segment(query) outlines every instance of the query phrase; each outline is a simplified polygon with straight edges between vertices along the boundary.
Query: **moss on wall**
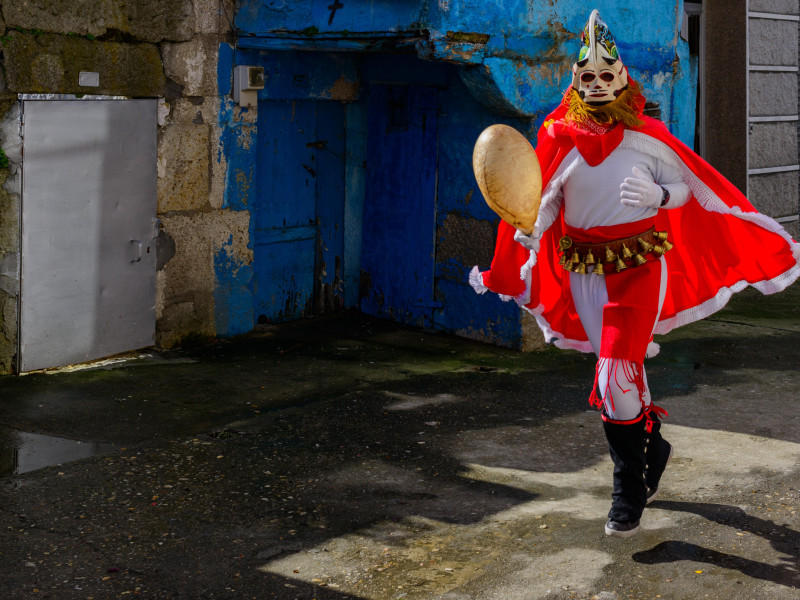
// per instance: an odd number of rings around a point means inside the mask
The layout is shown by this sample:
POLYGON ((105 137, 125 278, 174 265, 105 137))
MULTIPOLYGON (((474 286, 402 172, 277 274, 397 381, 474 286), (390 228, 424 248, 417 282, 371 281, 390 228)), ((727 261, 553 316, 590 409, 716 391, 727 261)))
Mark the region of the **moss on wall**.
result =
POLYGON ((9 175, 9 168, 0 168, 0 257, 6 253, 17 252, 18 248, 19 225, 18 220, 18 205, 17 196, 10 193, 3 187, 9 175))
POLYGON ((128 39, 156 43, 164 40, 185 41, 193 36, 195 28, 195 13, 193 0, 178 0, 167 2, 160 0, 139 0, 124 2, 117 0, 37 0, 5 2, 3 13, 7 26, 53 33, 86 35, 98 38, 106 36, 110 38, 121 35, 128 39))
POLYGON ((5 69, 6 83, 9 90, 23 93, 104 94, 140 97, 153 97, 163 95, 166 83, 158 47, 148 44, 129 44, 91 40, 82 37, 32 33, 10 30, 7 35, 8 39, 3 52, 3 64, 5 69), (91 71, 100 73, 100 86, 96 88, 80 87, 78 80, 80 71, 91 71))

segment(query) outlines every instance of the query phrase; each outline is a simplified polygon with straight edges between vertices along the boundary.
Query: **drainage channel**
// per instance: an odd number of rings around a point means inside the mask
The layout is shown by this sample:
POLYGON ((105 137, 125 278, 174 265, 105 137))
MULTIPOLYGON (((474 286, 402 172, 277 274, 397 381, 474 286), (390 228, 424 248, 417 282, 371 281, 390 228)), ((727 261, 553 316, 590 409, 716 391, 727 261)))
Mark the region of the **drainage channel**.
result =
POLYGON ((5 427, 0 427, 0 477, 22 474, 49 466, 58 465, 100 454, 111 452, 115 448, 114 444, 102 442, 88 442, 40 434, 16 431, 5 427))

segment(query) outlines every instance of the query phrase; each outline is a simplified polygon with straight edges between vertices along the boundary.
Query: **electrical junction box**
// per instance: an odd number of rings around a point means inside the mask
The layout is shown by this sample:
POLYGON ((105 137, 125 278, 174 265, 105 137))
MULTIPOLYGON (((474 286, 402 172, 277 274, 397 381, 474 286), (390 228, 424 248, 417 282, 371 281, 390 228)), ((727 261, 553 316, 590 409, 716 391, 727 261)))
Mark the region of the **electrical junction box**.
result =
POLYGON ((233 84, 234 102, 243 107, 257 106, 257 91, 264 89, 265 83, 265 76, 263 67, 245 66, 236 66, 234 69, 234 79, 233 84))
POLYGON ((79 86, 86 87, 99 87, 99 72, 94 72, 80 71, 79 74, 79 86))

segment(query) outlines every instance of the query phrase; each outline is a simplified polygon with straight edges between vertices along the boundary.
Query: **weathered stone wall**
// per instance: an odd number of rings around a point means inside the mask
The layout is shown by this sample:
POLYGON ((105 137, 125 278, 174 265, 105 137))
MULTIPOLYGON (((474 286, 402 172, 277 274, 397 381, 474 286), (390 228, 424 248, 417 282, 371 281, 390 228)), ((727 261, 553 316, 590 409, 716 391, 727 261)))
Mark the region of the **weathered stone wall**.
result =
POLYGON ((797 125, 798 103, 798 81, 796 69, 798 62, 798 16, 800 9, 796 0, 750 0, 749 6, 748 32, 750 73, 749 78, 749 115, 748 164, 749 170, 748 197, 757 209, 779 220, 794 237, 798 235, 798 202, 800 195, 798 184, 798 132, 797 125))
POLYGON ((22 151, 21 129, 19 104, 10 97, 0 96, 0 178, 0 374, 14 371, 17 342, 17 313, 19 290, 19 207, 21 178, 20 167, 22 151))
POLYGON ((160 99, 158 166, 158 215, 162 224, 159 236, 156 311, 158 344, 170 347, 190 335, 216 335, 214 297, 216 285, 214 259, 222 249, 244 263, 251 259, 248 248, 248 213, 225 207, 225 162, 220 157, 221 134, 217 68, 219 49, 231 42, 234 0, 177 0, 169 3, 155 0, 0 0, 0 148, 0 252, 0 372, 14 371, 19 285, 19 166, 21 144, 18 94, 91 94, 160 99), (79 87, 78 74, 82 71, 99 72, 101 86, 94 88, 79 87))

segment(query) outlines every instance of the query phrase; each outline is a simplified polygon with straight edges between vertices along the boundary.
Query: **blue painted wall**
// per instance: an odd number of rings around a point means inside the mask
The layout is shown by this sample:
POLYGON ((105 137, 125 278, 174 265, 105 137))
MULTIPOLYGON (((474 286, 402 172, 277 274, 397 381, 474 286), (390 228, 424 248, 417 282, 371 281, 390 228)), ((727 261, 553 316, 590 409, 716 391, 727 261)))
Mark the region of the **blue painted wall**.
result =
POLYGON ((593 8, 598 8, 615 36, 622 57, 634 77, 641 81, 649 99, 660 104, 664 119, 683 140, 693 128, 694 94, 696 73, 692 72, 687 46, 678 36, 683 13, 683 0, 658 0, 627 6, 614 0, 597 0, 589 5, 581 0, 542 1, 538 0, 450 0, 446 2, 355 0, 344 2, 313 2, 271 3, 258 0, 241 0, 235 23, 241 34, 239 41, 241 47, 376 51, 397 47, 411 48, 424 59, 445 61, 476 68, 461 71, 470 90, 496 111, 537 118, 549 111, 571 80, 570 68, 579 45, 577 37, 593 8))
MULTIPOLYGON (((255 196, 255 156, 256 146, 253 142, 254 128, 250 123, 237 117, 231 94, 232 73, 235 56, 234 48, 226 43, 219 46, 218 65, 218 86, 221 99, 219 123, 222 133, 219 147, 212 160, 227 164, 225 191, 223 201, 223 208, 238 211, 246 211, 250 208, 249 204, 255 196)), ((231 250, 232 239, 224 241, 214 257, 214 269, 217 281, 214 293, 216 331, 219 336, 230 336, 251 331, 254 325, 252 292, 250 288, 253 272, 252 266, 235 257, 231 250)))
MULTIPOLYGON (((220 334, 247 331, 258 318, 293 318, 340 308, 367 308, 369 274, 378 268, 371 246, 364 248, 364 227, 370 227, 372 191, 378 181, 392 182, 387 166, 369 156, 376 135, 370 100, 381 86, 425 86, 437 105, 435 140, 403 157, 402 169, 414 171, 415 151, 420 166, 435 161, 436 177, 433 187, 434 214, 419 218, 420 230, 412 235, 433 237, 433 300, 422 308, 426 325, 502 345, 519 346, 521 339, 520 315, 516 305, 473 293, 466 278, 472 265, 489 266, 498 217, 484 204, 471 170, 472 146, 483 128, 502 121, 531 137, 570 83, 578 34, 595 6, 609 24, 631 73, 643 84, 648 99, 659 103, 661 116, 675 134, 691 145, 694 133, 696 67, 678 33, 683 4, 676 0, 656 0, 633 8, 619 7, 617 2, 598 0, 590 7, 580 1, 539 2, 518 0, 450 0, 446 2, 356 0, 278 3, 242 0, 235 22, 239 32, 236 50, 222 46, 219 71, 222 106, 220 124, 224 132, 220 159, 228 162, 227 206, 251 212, 251 243, 256 249, 264 239, 263 213, 285 201, 274 197, 277 189, 285 195, 298 186, 308 186, 309 172, 295 169, 334 148, 320 172, 313 167, 313 217, 306 215, 303 225, 315 238, 315 255, 298 264, 300 253, 285 247, 267 256, 256 253, 253 265, 231 265, 223 247, 216 263, 220 292, 216 294, 220 334), (230 70, 234 64, 263 65, 267 78, 265 89, 259 92, 259 113, 280 110, 293 119, 313 104, 316 117, 314 134, 298 146, 283 145, 283 182, 264 172, 275 167, 257 154, 269 143, 281 144, 267 118, 259 114, 255 144, 244 144, 242 130, 253 127, 230 102, 230 70), (264 315, 258 305, 266 280, 278 277, 285 291, 301 285, 310 295, 304 310, 285 315, 264 315), (282 264, 303 274, 264 268, 266 262, 282 264)), ((386 269, 393 269, 404 259, 401 253, 386 258, 386 269)))

